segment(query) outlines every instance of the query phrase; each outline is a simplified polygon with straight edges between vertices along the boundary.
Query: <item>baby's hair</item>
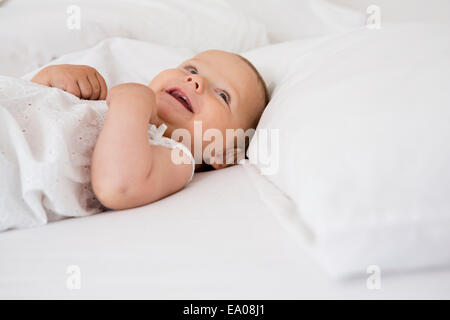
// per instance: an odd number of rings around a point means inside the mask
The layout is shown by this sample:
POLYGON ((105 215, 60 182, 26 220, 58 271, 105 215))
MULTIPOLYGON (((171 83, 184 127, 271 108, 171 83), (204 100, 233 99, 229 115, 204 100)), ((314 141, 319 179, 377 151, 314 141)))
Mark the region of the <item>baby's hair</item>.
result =
POLYGON ((235 55, 245 62, 253 70, 257 77, 257 79, 263 90, 264 96, 264 104, 261 108, 260 111, 257 115, 252 124, 251 127, 255 129, 263 112, 265 108, 269 102, 270 98, 267 86, 263 78, 259 72, 256 68, 249 60, 242 56, 238 54, 235 55))

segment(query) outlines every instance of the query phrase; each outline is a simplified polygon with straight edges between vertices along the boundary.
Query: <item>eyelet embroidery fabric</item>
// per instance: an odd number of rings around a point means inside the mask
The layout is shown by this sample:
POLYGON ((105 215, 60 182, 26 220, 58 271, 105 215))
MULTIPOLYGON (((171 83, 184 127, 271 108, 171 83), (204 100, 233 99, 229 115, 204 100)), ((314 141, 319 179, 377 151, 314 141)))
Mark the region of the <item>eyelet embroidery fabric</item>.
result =
POLYGON ((191 160, 192 168, 192 172, 190 177, 187 183, 191 181, 194 175, 195 169, 195 160, 190 150, 184 145, 170 138, 165 137, 163 136, 168 126, 163 123, 158 128, 153 124, 151 124, 148 130, 149 136, 149 140, 150 144, 155 145, 160 145, 172 149, 177 148, 187 155, 191 160))
MULTIPOLYGON (((105 101, 94 101, 82 100, 60 89, 47 87, 19 78, 0 76, 0 231, 15 228, 24 228, 33 227, 70 217, 86 216, 102 212, 106 210, 96 198, 90 183, 90 162, 95 143, 104 123, 108 109, 105 101)), ((165 130, 165 125, 158 129, 151 127, 149 131, 149 143, 181 148, 193 158, 189 150, 180 143, 162 136, 165 130)))

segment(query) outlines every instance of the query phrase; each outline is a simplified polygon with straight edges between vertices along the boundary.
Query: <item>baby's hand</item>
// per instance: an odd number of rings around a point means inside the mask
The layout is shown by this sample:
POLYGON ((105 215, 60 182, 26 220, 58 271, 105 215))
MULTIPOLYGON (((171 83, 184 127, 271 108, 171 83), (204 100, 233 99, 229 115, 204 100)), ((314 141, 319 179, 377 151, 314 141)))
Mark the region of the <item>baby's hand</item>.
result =
POLYGON ((141 101, 144 100, 154 103, 155 97, 153 90, 149 87, 139 83, 124 83, 115 86, 111 88, 107 96, 106 102, 109 106, 112 101, 117 102, 115 101, 122 100, 125 102, 130 102, 133 100, 141 101))
POLYGON ((84 65, 75 65, 66 64, 62 65, 52 65, 44 68, 31 79, 31 81, 44 85, 61 89, 83 99, 92 100, 105 100, 107 96, 107 86, 103 77, 94 68, 84 65))

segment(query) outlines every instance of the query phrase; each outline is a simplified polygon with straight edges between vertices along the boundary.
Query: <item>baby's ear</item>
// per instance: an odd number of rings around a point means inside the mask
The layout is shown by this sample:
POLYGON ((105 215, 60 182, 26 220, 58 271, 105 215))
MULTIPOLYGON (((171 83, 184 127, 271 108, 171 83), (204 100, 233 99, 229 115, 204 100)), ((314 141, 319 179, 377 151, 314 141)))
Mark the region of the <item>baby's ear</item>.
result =
POLYGON ((245 157, 245 152, 240 148, 232 148, 234 149, 227 150, 225 155, 218 155, 210 159, 210 165, 216 169, 216 170, 225 168, 236 164, 242 159, 245 157), (218 157, 222 157, 222 161, 217 161, 218 157))
POLYGON ((234 165, 232 164, 219 164, 215 162, 214 163, 214 159, 212 159, 210 165, 216 170, 222 169, 231 165, 234 165))

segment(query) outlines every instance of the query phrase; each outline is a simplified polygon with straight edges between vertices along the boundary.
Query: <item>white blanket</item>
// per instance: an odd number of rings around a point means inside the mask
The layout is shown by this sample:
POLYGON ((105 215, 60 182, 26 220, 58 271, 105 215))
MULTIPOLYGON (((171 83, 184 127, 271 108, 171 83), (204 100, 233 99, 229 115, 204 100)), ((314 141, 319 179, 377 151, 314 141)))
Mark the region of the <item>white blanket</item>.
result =
POLYGON ((107 106, 105 101, 92 101, 82 100, 60 89, 47 87, 21 79, 0 76, 0 231, 12 228, 24 228, 36 226, 67 217, 84 216, 101 212, 106 210, 95 197, 90 185, 90 160, 96 139, 104 122, 107 106))

